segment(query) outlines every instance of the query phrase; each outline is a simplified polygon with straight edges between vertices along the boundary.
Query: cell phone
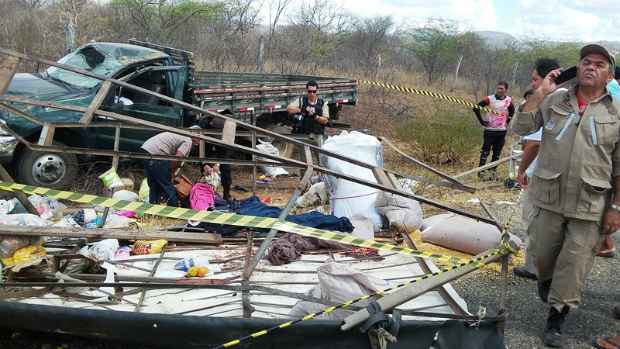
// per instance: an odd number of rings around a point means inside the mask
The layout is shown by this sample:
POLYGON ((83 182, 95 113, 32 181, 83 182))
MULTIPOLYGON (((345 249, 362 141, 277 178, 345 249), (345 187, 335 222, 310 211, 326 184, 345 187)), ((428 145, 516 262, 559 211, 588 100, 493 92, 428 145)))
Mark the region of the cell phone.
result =
POLYGON ((561 73, 555 80, 556 85, 560 85, 572 79, 576 78, 577 74, 577 67, 575 66, 573 67, 567 68, 563 70, 562 71, 561 73))

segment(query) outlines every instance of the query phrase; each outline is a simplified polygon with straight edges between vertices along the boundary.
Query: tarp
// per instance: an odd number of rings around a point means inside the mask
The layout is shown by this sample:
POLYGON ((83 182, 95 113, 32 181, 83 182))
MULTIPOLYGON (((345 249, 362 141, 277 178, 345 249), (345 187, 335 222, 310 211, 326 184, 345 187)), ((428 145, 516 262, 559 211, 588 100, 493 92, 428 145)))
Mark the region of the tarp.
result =
MULTIPOLYGON (((154 348, 209 348, 228 341, 283 322, 282 320, 224 318, 152 314, 114 311, 79 309, 27 304, 16 302, 0 301, 0 327, 26 330, 58 333, 118 340, 128 343, 147 345, 154 348)), ((392 344, 387 348, 400 349, 429 349, 431 345, 438 349, 488 349, 505 348, 498 320, 484 320, 474 326, 469 322, 458 320, 450 320, 443 323, 439 322, 402 321, 397 343, 392 344)), ((340 330, 340 321, 311 320, 254 340, 248 345, 243 345, 239 348, 262 348, 266 349, 285 348, 308 349, 331 347, 342 349, 361 349, 370 348, 367 335, 356 329, 344 332, 340 330)))

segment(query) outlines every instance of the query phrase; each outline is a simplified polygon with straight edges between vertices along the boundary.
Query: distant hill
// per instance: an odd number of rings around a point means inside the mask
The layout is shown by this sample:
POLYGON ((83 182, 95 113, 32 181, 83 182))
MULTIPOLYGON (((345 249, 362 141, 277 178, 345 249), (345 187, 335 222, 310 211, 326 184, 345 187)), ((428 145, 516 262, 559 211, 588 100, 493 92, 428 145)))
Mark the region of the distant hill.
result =
POLYGON ((474 33, 480 36, 486 43, 489 47, 494 48, 507 48, 508 44, 517 40, 515 37, 507 33, 495 31, 475 31, 474 33))

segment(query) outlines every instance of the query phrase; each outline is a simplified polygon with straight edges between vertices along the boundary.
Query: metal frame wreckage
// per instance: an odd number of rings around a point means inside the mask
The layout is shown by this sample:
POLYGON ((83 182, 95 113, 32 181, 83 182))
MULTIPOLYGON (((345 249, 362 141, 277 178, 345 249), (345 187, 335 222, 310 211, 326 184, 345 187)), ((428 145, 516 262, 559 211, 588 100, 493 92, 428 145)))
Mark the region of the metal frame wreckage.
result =
MULTIPOLYGON (((278 219, 261 220, 262 227, 270 230, 252 257, 252 246, 258 241, 249 234, 242 276, 236 285, 201 282, 173 283, 155 278, 135 278, 119 279, 111 283, 95 276, 77 275, 61 284, 52 281, 53 276, 22 280, 18 277, 5 281, 1 287, 114 287, 140 287, 142 294, 136 308, 138 313, 147 289, 184 288, 214 288, 243 293, 243 317, 250 317, 252 312, 249 297, 249 290, 278 293, 290 296, 290 292, 279 291, 252 284, 250 278, 280 230, 357 246, 362 246, 412 255, 423 267, 426 273, 389 289, 340 304, 334 304, 297 293, 296 298, 316 301, 330 306, 322 311, 285 323, 269 322, 257 319, 253 322, 235 322, 233 318, 216 322, 207 319, 199 324, 187 319, 175 319, 177 324, 161 331, 172 335, 171 328, 178 330, 211 327, 209 333, 218 332, 208 342, 214 347, 230 347, 278 332, 276 343, 291 345, 295 340, 284 335, 286 328, 342 308, 357 310, 340 325, 342 331, 357 327, 382 312, 391 312, 396 306, 434 289, 445 293, 444 285, 487 264, 502 260, 502 270, 506 276, 508 259, 514 248, 507 240, 509 224, 503 225, 483 206, 489 217, 481 216, 399 189, 398 178, 406 175, 325 150, 301 140, 276 133, 128 83, 123 79, 106 78, 78 68, 0 48, 0 109, 43 127, 38 141, 34 142, 22 138, 5 124, 1 127, 14 136, 25 146, 34 151, 82 153, 111 157, 115 169, 121 158, 174 160, 190 162, 216 161, 237 166, 255 166, 263 164, 302 169, 304 174, 278 219), (339 178, 409 199, 496 226, 503 232, 501 245, 468 260, 461 260, 417 250, 407 234, 401 234, 408 247, 404 248, 380 242, 345 237, 333 232, 300 228, 284 221, 296 200, 309 185, 312 176, 315 172, 339 178), (54 67, 102 81, 100 89, 90 105, 86 107, 55 103, 5 94, 21 63, 27 61, 54 67), (224 123, 223 131, 176 128, 101 109, 105 98, 115 86, 151 96, 199 115, 222 119, 224 123), (127 128, 148 128, 190 137, 199 141, 199 157, 153 156, 147 154, 127 152, 119 150, 120 131, 127 128), (113 149, 88 149, 54 145, 54 132, 60 128, 82 128, 99 127, 113 128, 115 132, 113 149), (302 148, 305 161, 267 154, 259 151, 254 147, 257 137, 266 137, 302 148), (82 113, 80 123, 46 123, 19 106, 36 106, 82 113), (341 173, 322 166, 312 160, 320 156, 334 158, 371 170, 377 183, 361 179, 351 174, 341 173), (206 143, 252 156, 252 160, 213 159, 206 156, 206 143), (428 258, 446 262, 450 266, 442 269, 426 264, 428 258), (374 308, 357 308, 354 303, 375 298, 374 308), (236 144, 236 137, 249 137, 252 141, 252 147, 236 144), (212 345, 219 338, 237 338, 218 346, 212 345)), ((187 209, 174 209, 148 204, 133 205, 115 200, 79 194, 26 186, 14 183, 4 168, 0 168, 0 191, 11 192, 27 205, 24 193, 38 193, 83 203, 94 203, 110 208, 130 206, 136 210, 158 215, 228 223, 222 215, 202 213, 187 209)), ((119 237, 132 238, 129 233, 119 234, 103 229, 83 230, 2 226, 0 234, 24 236, 88 237, 119 237)), ((438 176, 442 180, 433 182, 417 177, 433 184, 471 192, 475 189, 457 179, 429 166, 397 149, 388 139, 380 138, 383 144, 392 148, 401 156, 438 176)), ((141 236, 204 244, 222 242, 212 234, 149 232, 141 236)), ((335 342, 358 343, 351 332, 333 332, 334 326, 319 321, 305 327, 310 333, 324 333, 335 342)), ((75 311, 64 314, 69 319, 96 317, 97 322, 121 332, 125 331, 108 316, 83 311, 79 316, 75 311)), ((462 308, 448 320, 483 323, 489 320, 467 314, 462 308)), ((26 305, 0 301, 0 312, 11 311, 15 314, 28 310, 26 305)), ((163 315, 141 314, 148 323, 164 323, 169 320, 163 315)), ((39 316, 49 319, 51 315, 44 306, 39 306, 39 316)), ((418 325, 403 324, 401 330, 415 332, 418 325)), ((417 315, 442 318, 442 314, 418 312, 417 315)), ((23 315, 12 317, 15 325, 26 321, 23 315)), ((497 323, 503 324, 502 313, 497 323)), ((147 333, 155 333, 151 325, 147 333)), ((136 320, 134 314, 126 318, 136 320)), ((440 329, 433 327, 433 335, 440 329)), ((57 318, 52 321, 65 324, 57 318)))

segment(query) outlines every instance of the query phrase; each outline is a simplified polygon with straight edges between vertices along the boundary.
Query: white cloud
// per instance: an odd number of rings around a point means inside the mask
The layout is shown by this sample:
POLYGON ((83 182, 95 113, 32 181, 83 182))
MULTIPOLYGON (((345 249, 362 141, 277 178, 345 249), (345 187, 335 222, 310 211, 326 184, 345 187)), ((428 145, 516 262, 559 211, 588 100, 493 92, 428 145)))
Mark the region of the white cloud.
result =
MULTIPOLYGON (((521 38, 534 38, 556 40, 598 41, 603 40, 620 40, 620 1, 608 0, 443 0, 331 0, 333 5, 341 7, 343 11, 361 17, 392 16, 396 24, 412 26, 423 24, 430 18, 440 18, 457 21, 461 30, 490 30, 506 32, 521 38)), ((289 11, 295 11, 305 0, 297 0, 289 7, 289 11)), ((265 0, 266 4, 274 0, 265 0)))

